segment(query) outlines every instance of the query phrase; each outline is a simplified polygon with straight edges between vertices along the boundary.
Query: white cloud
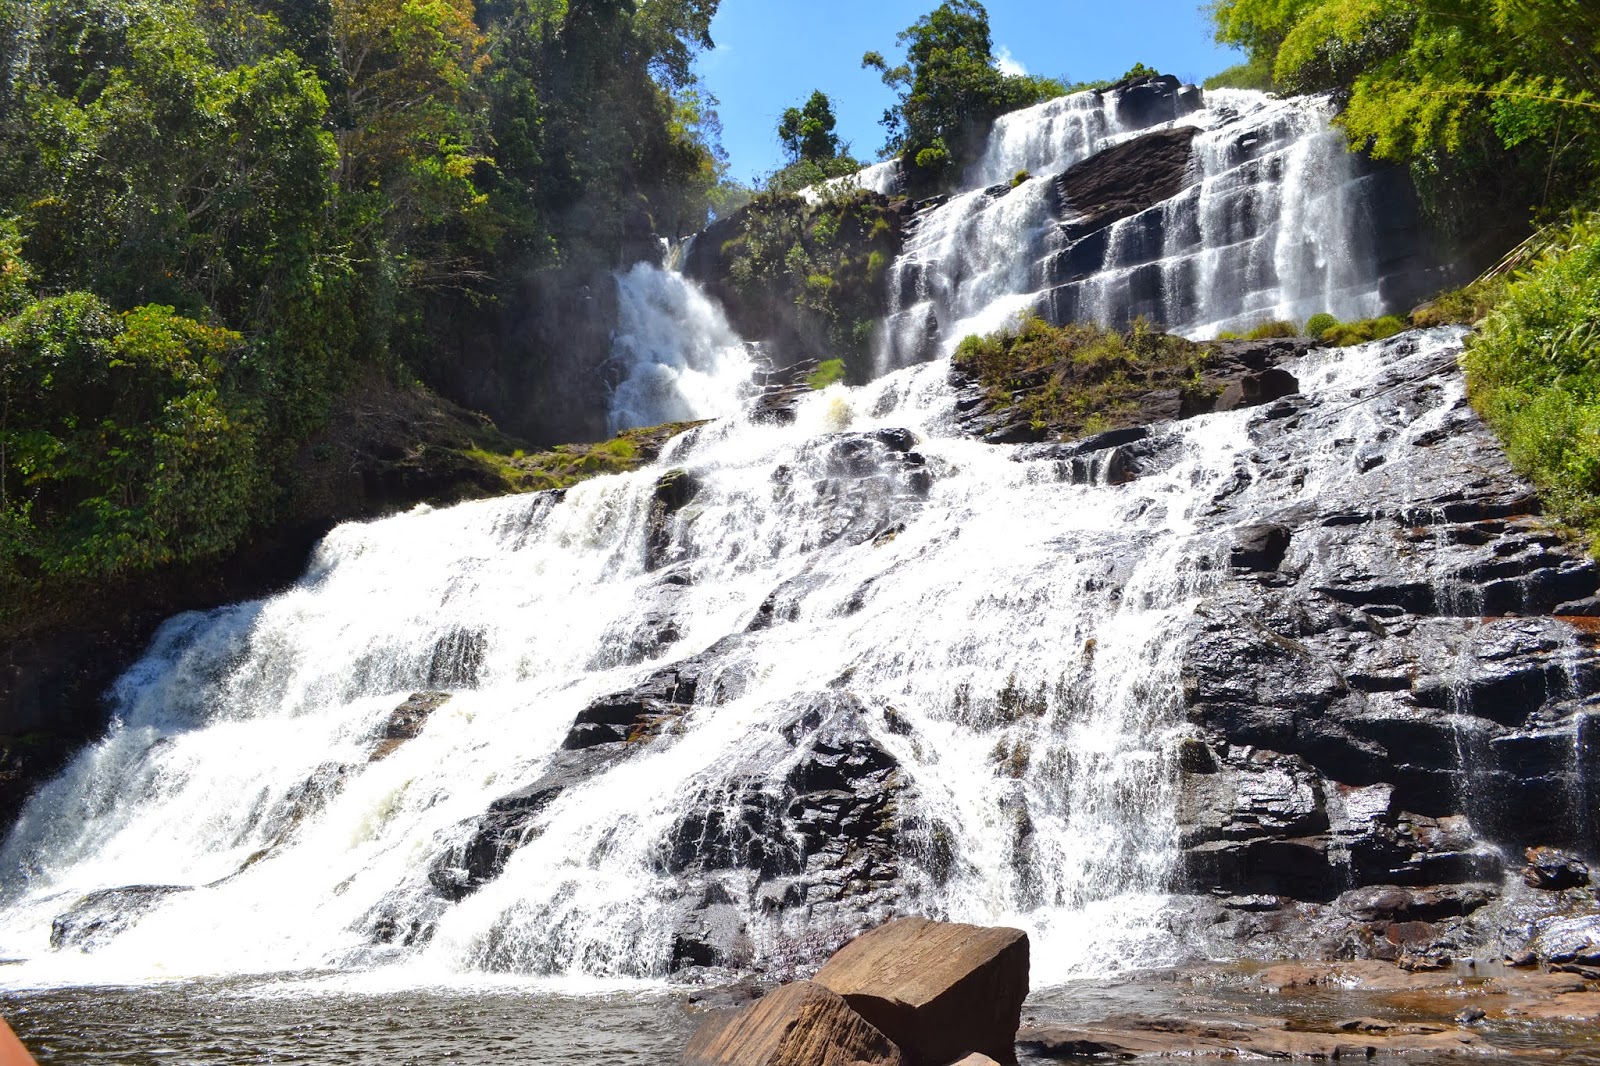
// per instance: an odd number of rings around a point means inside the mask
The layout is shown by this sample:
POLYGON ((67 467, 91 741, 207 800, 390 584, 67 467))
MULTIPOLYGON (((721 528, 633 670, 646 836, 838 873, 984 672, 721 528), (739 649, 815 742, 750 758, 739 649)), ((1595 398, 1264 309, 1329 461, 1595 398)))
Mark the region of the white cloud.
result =
POLYGON ((1008 47, 1002 45, 995 56, 995 64, 1002 73, 1011 76, 1018 76, 1028 74, 1027 70, 1023 63, 1014 57, 1008 47))

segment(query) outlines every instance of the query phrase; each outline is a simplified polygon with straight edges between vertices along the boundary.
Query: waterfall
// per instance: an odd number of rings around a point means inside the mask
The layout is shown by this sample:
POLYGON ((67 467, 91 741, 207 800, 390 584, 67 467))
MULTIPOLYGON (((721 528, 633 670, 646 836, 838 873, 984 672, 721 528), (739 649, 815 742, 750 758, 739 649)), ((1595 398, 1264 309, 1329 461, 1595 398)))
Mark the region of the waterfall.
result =
POLYGON ((728 323, 722 309, 678 271, 641 262, 616 278, 619 300, 619 323, 613 339, 612 361, 620 368, 621 381, 612 392, 608 420, 611 431, 723 416, 737 412, 750 382, 752 367, 748 347, 728 323))
MULTIPOLYGON (((27 980, 100 982, 202 974, 394 967, 420 981, 470 971, 657 977, 669 971, 686 920, 736 922, 747 962, 778 960, 818 922, 860 923, 892 905, 973 921, 1019 923, 1034 935, 1037 981, 1171 960, 1179 950, 1161 917, 1177 854, 1174 748, 1185 734, 1179 673, 1185 625, 1220 573, 1231 527, 1212 502, 1227 495, 1239 513, 1282 503, 1283 482, 1240 481, 1257 455, 1250 411, 1205 416, 1158 430, 1167 467, 1123 485, 1065 477, 1054 458, 958 436, 947 364, 938 361, 804 399, 791 425, 728 418, 679 437, 656 466, 547 493, 476 502, 335 529, 296 586, 266 600, 173 618, 115 689, 112 728, 34 798, 1 851, 0 956, 19 958, 27 980), (897 866, 837 898, 783 878, 785 837, 730 846, 712 827, 771 813, 800 773, 835 772, 836 755, 806 764, 794 736, 822 735, 879 774, 897 866), (501 873, 471 895, 441 893, 437 873, 487 809, 519 788, 588 766, 532 818, 501 873), (655 702, 660 730, 585 765, 569 732, 579 711, 681 663, 698 663, 698 688, 677 711, 655 702), (685 507, 663 514, 661 480, 675 469, 699 488, 685 507), (84 950, 49 950, 65 912, 84 950), (396 707, 426 709, 390 742, 396 707)), ((1380 345, 1314 356, 1302 369, 1307 392, 1336 405, 1369 389, 1394 355, 1380 345)), ((1339 446, 1306 442, 1304 494, 1344 476, 1339 446)), ((1431 358, 1460 341, 1448 330, 1428 341, 1431 358)))
POLYGON ((1033 310, 1055 321, 1094 320, 1117 326, 1140 314, 1173 332, 1199 339, 1279 318, 1300 322, 1324 310, 1346 321, 1374 316, 1390 302, 1387 260, 1404 260, 1411 231, 1381 234, 1374 204, 1393 193, 1392 179, 1348 151, 1343 135, 1330 125, 1332 106, 1325 98, 1280 99, 1252 91, 1179 89, 1157 83, 1118 92, 1076 94, 1003 116, 992 129, 983 156, 967 174, 966 190, 918 216, 890 278, 891 313, 877 332, 876 363, 880 372, 953 350, 964 336, 1005 326, 1021 311, 1033 310), (1184 188, 1167 199, 1089 233, 1074 233, 1079 206, 1063 198, 1055 180, 1067 169, 1146 134, 1190 127, 1196 129, 1184 188), (1380 256, 1379 238, 1386 235, 1391 247, 1380 256))

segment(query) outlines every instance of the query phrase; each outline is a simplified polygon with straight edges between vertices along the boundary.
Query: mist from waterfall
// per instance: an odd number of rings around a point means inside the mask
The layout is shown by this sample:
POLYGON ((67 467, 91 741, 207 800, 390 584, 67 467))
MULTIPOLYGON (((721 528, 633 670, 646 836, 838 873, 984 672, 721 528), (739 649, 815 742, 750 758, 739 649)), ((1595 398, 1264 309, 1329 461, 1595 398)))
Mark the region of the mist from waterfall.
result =
POLYGON ((749 392, 752 364, 747 344, 732 330, 722 309, 679 271, 641 262, 617 277, 619 319, 613 340, 612 362, 617 365, 622 378, 612 392, 607 422, 612 433, 626 429, 725 416, 736 413, 749 392))

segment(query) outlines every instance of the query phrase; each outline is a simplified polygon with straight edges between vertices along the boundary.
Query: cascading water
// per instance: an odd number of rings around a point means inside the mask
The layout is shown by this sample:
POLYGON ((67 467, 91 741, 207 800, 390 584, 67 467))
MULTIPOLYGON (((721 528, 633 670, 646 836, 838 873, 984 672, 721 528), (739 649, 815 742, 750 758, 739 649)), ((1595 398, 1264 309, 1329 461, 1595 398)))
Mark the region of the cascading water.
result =
MULTIPOLYGON (((870 921, 889 886, 897 907, 1028 927, 1035 938, 1035 982, 1170 959, 1177 949, 1160 920, 1177 855, 1174 748, 1184 732, 1179 670, 1184 626, 1220 574, 1230 530, 1213 501, 1228 496, 1238 511, 1286 503, 1282 484, 1252 482, 1252 412, 1209 415, 1160 430, 1168 467, 1125 485, 1065 478, 1059 461, 953 435, 953 393, 944 362, 907 369, 856 391, 835 387, 805 400, 789 426, 725 419, 680 438, 655 467, 543 494, 427 510, 332 532, 299 585, 268 600, 174 618, 116 689, 112 730, 33 800, 0 855, 5 895, 0 948, 30 981, 145 980, 157 976, 392 966, 421 980, 485 969, 544 974, 660 976, 671 966, 686 913, 718 909, 741 929, 746 962, 779 959, 817 921, 870 921), (789 802, 784 787, 844 756, 805 760, 786 736, 830 731, 895 793, 880 813, 901 851, 896 863, 820 905, 822 884, 783 887, 783 840, 729 845, 710 826, 789 802), (473 894, 440 893, 438 871, 493 802, 565 765, 576 713, 684 659, 703 664, 696 695, 658 734, 624 745, 537 809, 501 873, 473 894), (392 710, 419 689, 448 695, 411 739, 379 750, 392 710), (664 518, 659 483, 668 468, 686 470, 699 492, 664 518), (93 953, 50 949, 53 922, 76 905, 72 944, 93 953), (851 911, 850 892, 875 903, 851 911)), ((1310 357, 1307 392, 1337 403, 1367 391, 1390 356, 1377 347, 1310 357)), ((1340 478, 1345 452, 1325 440, 1305 443, 1309 495, 1340 478)), ((1448 332, 1429 342, 1445 352, 1459 340, 1448 332)))
POLYGON ((963 336, 1004 326, 1021 310, 1034 310, 1057 322, 1090 320, 1119 325, 1139 315, 1194 339, 1285 317, 1298 322, 1324 310, 1346 321, 1373 316, 1388 304, 1385 258, 1404 260, 1400 244, 1415 237, 1409 231, 1386 234, 1392 247, 1380 256, 1375 203, 1395 197, 1385 178, 1349 152, 1342 134, 1330 126, 1332 107, 1324 98, 1277 99, 1257 92, 1177 90, 1148 100, 1152 85, 1117 92, 1077 94, 1006 115, 995 124, 982 159, 968 172, 965 191, 919 217, 890 278, 891 312, 878 333, 876 360, 880 372, 953 350, 963 336), (1075 203, 1056 184, 1061 172, 1142 135, 1194 126, 1191 158, 1177 194, 1088 233, 1075 232, 1080 213, 1100 205, 1075 203))
POLYGON ((731 328, 722 310, 692 282, 677 271, 641 262, 617 277, 619 320, 613 340, 613 361, 618 364, 623 378, 612 393, 608 421, 611 431, 735 414, 746 396, 753 366, 747 344, 731 328))

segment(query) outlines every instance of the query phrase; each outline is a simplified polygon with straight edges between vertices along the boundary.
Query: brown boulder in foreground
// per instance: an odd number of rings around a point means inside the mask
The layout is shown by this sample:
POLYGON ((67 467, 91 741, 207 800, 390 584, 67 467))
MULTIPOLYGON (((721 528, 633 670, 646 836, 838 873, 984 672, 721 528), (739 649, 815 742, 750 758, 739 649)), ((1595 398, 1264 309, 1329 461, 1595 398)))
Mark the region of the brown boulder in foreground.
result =
POLYGON ((943 1066, 976 1051, 1005 1064, 1015 1063, 1014 1041, 1028 987, 1029 941, 1022 930, 943 923, 916 917, 894 920, 859 937, 837 952, 821 969, 814 981, 839 994, 852 1008, 899 1046, 909 1066, 943 1066))
POLYGON ((777 988, 759 1000, 735 1012, 709 1019, 691 1038, 683 1054, 684 1066, 902 1066, 902 1055, 886 1036, 860 1017, 840 996, 813 982, 801 981, 777 988))

